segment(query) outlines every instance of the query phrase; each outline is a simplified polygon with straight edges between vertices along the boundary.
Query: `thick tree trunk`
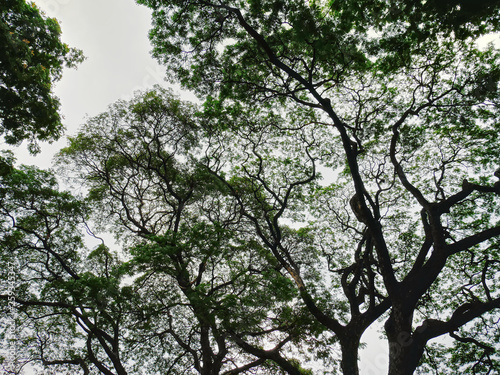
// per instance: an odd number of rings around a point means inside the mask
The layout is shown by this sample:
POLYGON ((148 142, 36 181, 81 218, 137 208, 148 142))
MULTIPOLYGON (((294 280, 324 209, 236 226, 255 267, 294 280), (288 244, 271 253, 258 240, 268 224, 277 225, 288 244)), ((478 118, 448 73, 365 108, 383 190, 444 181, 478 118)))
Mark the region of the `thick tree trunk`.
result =
POLYGON ((360 338, 357 334, 347 339, 341 340, 341 348, 342 354, 341 367, 343 375, 359 375, 358 356, 359 347, 360 343, 360 338))
POLYGON ((389 375, 412 375, 415 371, 423 354, 423 349, 424 345, 416 340, 412 333, 411 318, 403 314, 397 312, 396 308, 386 322, 385 327, 389 342, 389 375))
POLYGON ((406 346, 399 343, 391 341, 390 344, 391 346, 389 356, 389 375, 411 375, 415 372, 423 353, 423 349, 413 343, 406 346))

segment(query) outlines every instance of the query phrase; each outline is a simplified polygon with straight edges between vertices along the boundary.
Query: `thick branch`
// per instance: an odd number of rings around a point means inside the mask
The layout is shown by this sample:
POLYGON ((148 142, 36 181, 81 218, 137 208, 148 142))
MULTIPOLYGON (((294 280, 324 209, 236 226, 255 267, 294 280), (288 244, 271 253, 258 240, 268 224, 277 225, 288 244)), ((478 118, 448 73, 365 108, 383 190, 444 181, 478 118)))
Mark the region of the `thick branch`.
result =
POLYGON ((490 239, 495 237, 500 236, 500 226, 490 228, 465 238, 447 246, 446 249, 447 253, 450 255, 466 250, 472 247, 490 239))
POLYGON ((415 330, 415 338, 423 345, 431 339, 447 333, 453 332, 467 323, 489 311, 500 308, 500 298, 485 302, 466 303, 456 309, 448 321, 442 321, 431 319, 425 320, 423 324, 415 330))
POLYGON ((259 366, 266 362, 266 358, 260 358, 243 366, 227 371, 221 374, 224 375, 234 375, 246 372, 251 369, 255 367, 259 366))
POLYGON ((248 343, 238 336, 234 334, 231 336, 237 345, 247 352, 259 358, 266 360, 270 360, 274 362, 279 365, 281 369, 282 369, 291 375, 301 375, 302 371, 296 367, 289 361, 285 358, 280 355, 279 350, 289 341, 290 337, 286 340, 282 342, 277 346, 273 349, 269 350, 265 350, 255 347, 248 343))
POLYGON ((449 212, 451 207, 467 198, 469 195, 475 191, 486 193, 495 193, 500 194, 496 186, 488 186, 480 185, 468 182, 465 178, 462 183, 462 190, 459 192, 451 196, 439 204, 439 206, 442 212, 449 212))
POLYGON ((60 365, 79 365, 82 369, 84 371, 84 375, 86 375, 90 374, 89 368, 85 362, 82 358, 77 358, 69 360, 47 360, 42 356, 41 360, 43 365, 45 366, 60 365))

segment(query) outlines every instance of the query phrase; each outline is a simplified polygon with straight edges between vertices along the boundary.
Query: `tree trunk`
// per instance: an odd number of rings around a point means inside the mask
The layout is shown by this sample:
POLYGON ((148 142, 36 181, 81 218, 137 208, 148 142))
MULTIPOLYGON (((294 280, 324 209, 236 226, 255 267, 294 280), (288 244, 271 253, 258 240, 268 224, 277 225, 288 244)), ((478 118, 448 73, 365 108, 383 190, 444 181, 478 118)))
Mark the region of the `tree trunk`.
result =
POLYGON ((412 333, 411 322, 411 318, 403 314, 397 312, 397 310, 393 310, 390 318, 386 321, 385 328, 389 342, 389 375, 412 375, 417 367, 423 354, 424 345, 416 340, 412 333))
MULTIPOLYGON (((402 346, 398 344, 390 348, 389 359, 389 375, 412 375, 415 371, 423 354, 423 350, 418 345, 412 344, 406 346, 402 346)), ((389 344, 393 344, 392 342, 389 344)))
POLYGON ((359 335, 354 334, 348 338, 341 341, 341 348, 342 354, 341 367, 343 375, 359 375, 358 356, 359 347, 360 343, 360 339, 359 335))

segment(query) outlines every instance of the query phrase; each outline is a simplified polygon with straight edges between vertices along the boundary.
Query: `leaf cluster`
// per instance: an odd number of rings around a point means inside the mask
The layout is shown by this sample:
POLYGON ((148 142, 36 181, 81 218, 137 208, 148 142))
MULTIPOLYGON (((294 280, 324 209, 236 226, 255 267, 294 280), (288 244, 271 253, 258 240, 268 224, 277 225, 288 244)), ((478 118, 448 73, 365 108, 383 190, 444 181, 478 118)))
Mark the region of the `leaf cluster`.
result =
POLYGON ((35 154, 38 150, 37 141, 51 141, 59 139, 64 129, 58 111, 60 104, 59 99, 53 94, 52 83, 60 79, 64 66, 73 67, 84 60, 81 51, 71 48, 61 41, 61 29, 56 19, 46 17, 37 7, 34 3, 29 3, 24 0, 4 0, 0 6, 0 134, 4 135, 5 141, 9 144, 18 144, 28 139, 30 151, 35 154))

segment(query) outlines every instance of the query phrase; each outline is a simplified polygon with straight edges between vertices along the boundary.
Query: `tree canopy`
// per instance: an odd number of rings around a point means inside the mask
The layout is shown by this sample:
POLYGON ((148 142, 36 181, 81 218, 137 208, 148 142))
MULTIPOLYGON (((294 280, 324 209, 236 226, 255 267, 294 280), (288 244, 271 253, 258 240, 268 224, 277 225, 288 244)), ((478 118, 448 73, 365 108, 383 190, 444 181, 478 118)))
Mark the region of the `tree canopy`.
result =
MULTIPOLYGON (((318 165, 334 172, 335 182, 317 189, 305 217, 316 231, 316 247, 323 250, 329 273, 339 275, 337 285, 347 298, 347 316, 338 317, 339 312, 318 308, 308 290, 316 286, 302 281, 300 267, 294 267, 293 256, 280 262, 293 278, 309 311, 339 339, 342 349, 342 369, 345 374, 357 374, 357 356, 352 354, 364 329, 387 311, 385 330, 390 347, 389 374, 411 374, 421 364, 429 341, 447 332, 460 344, 478 342, 464 333, 456 334, 476 318, 498 308, 500 301, 495 291, 499 228, 498 221, 499 184, 493 175, 499 161, 498 110, 499 53, 492 45, 480 49, 475 42, 483 34, 498 30, 498 2, 484 3, 489 12, 477 11, 466 2, 363 2, 341 1, 323 2, 269 1, 231 2, 192 1, 141 1, 154 10, 151 35, 155 54, 185 86, 208 98, 205 108, 217 121, 222 114, 240 112, 236 127, 244 128, 246 112, 255 106, 295 120, 297 110, 310 118, 287 128, 283 143, 294 144, 303 140, 303 132, 322 142, 324 148, 315 155, 308 153, 304 167, 318 165)), ((273 209, 264 210, 266 222, 255 219, 256 228, 271 249, 282 244, 278 217, 291 208, 290 193, 309 179, 272 183, 282 170, 273 166, 251 140, 247 154, 253 155, 257 167, 242 171, 266 196, 256 195, 257 202, 271 200, 273 209)), ((483 355, 472 371, 483 365, 483 355)), ((490 346, 477 346, 490 354, 490 346)), ((424 365, 439 367, 439 361, 424 365)))
POLYGON ((52 83, 60 78, 64 66, 74 66, 83 60, 82 52, 69 47, 61 41, 61 29, 56 19, 45 17, 34 3, 28 3, 24 0, 4 0, 0 5, 0 132, 8 144, 18 144, 25 140, 29 141, 30 152, 38 151, 37 141, 51 141, 59 139, 63 131, 60 114, 58 112, 60 104, 58 99, 52 91, 52 83))
MULTIPOLYGON (((1 162, 2 258, 19 257, 18 325, 25 328, 26 358, 63 372, 80 367, 83 373, 252 374, 360 374, 358 359, 363 334, 374 324, 383 323, 383 337, 389 350, 389 374, 492 374, 500 371, 499 287, 500 263, 500 53, 494 45, 478 46, 478 38, 499 29, 499 1, 485 1, 481 9, 466 1, 273 1, 139 0, 153 9, 152 52, 166 67, 171 78, 197 93, 203 105, 188 104, 160 87, 111 105, 106 112, 88 120, 58 155, 57 165, 84 193, 81 199, 59 191, 53 173, 15 165, 9 156, 1 162), (82 240, 81 230, 90 225, 116 234, 120 248, 115 254, 103 244, 90 248, 82 240)), ((4 294, 2 307, 7 309, 8 296, 4 294)))

